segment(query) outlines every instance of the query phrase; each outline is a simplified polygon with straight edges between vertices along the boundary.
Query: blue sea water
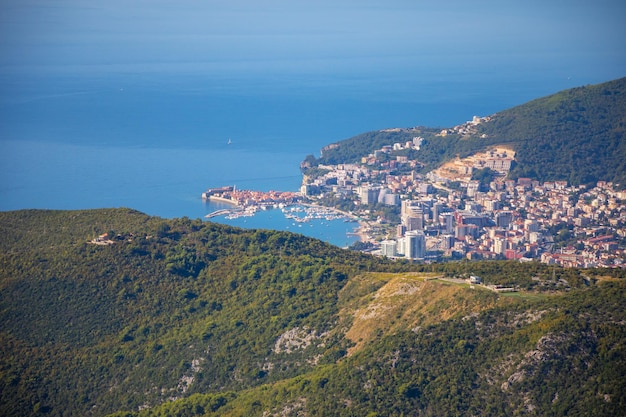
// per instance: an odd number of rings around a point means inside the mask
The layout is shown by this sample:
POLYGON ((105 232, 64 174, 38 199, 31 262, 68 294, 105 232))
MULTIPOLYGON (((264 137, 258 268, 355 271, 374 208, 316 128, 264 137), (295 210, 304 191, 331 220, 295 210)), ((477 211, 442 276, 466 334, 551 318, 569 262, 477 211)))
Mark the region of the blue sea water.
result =
MULTIPOLYGON (((535 81, 495 84, 487 79, 470 82, 425 82, 401 80, 382 80, 380 86, 366 86, 347 83, 318 86, 295 80, 266 84, 195 76, 154 75, 110 74, 100 77, 78 73, 71 77, 50 72, 0 78, 0 211, 29 208, 78 209, 109 207, 130 207, 155 216, 200 218, 217 207, 201 201, 201 193, 207 188, 231 185, 244 189, 296 191, 302 182, 298 164, 308 154, 318 155, 322 146, 369 130, 420 125, 450 126, 469 120, 474 114, 485 115, 569 86, 576 82, 546 76, 541 84, 535 81)), ((341 221, 312 223, 296 226, 275 211, 267 211, 254 217, 229 221, 221 217, 213 220, 244 227, 289 230, 319 238, 340 246, 353 242, 357 237, 347 235, 356 224, 341 221)))

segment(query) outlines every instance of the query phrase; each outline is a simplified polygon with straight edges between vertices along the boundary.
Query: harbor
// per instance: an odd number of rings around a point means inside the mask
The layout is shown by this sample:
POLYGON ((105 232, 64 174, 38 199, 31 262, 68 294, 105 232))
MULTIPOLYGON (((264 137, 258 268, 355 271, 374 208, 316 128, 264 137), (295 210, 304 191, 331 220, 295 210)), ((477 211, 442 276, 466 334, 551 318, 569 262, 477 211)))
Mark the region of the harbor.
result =
POLYGON ((249 190, 239 190, 234 186, 227 186, 218 188, 209 189, 202 194, 202 199, 216 202, 225 203, 234 207, 230 208, 222 208, 205 215, 205 218, 211 218, 223 215, 230 219, 242 217, 250 217, 260 210, 266 210, 270 208, 278 208, 282 209, 288 206, 295 204, 300 203, 302 199, 299 193, 278 191, 268 191, 268 192, 249 190))
POLYGON ((201 195, 208 211, 204 217, 213 221, 238 227, 281 230, 294 232, 326 241, 340 247, 347 247, 359 240, 359 224, 355 218, 349 214, 332 208, 314 205, 307 202, 298 194, 289 192, 263 192, 243 190, 235 191, 234 187, 222 187, 218 193, 211 189, 201 195))

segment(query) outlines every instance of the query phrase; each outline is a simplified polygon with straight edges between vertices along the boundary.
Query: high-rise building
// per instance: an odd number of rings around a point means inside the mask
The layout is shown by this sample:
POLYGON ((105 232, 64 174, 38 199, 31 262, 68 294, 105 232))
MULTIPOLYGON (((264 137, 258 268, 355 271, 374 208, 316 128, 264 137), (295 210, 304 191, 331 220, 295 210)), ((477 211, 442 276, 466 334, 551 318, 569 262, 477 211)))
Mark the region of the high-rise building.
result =
POLYGON ((381 198, 379 196, 379 202, 384 204, 388 206, 395 206, 399 205, 400 199, 398 195, 390 192, 387 192, 383 197, 381 202, 381 198))
POLYGON ((424 226, 424 219, 423 214, 421 210, 415 210, 405 218, 405 226, 408 231, 417 230, 423 230, 424 226))
POLYGON ((504 238, 500 237, 495 237, 493 243, 493 252, 499 254, 504 254, 506 250, 506 241, 504 238))
POLYGON ((454 247, 455 239, 453 235, 449 234, 446 234, 442 236, 443 249, 448 250, 448 249, 452 249, 454 247))
POLYGON ((444 232, 449 234, 454 232, 454 217, 453 213, 444 213, 439 216, 439 223, 443 226, 443 230, 444 232))
POLYGON ((380 204, 384 203, 385 197, 386 195, 390 193, 390 190, 386 188, 382 188, 378 194, 377 201, 380 204))
POLYGON ((366 205, 373 204, 377 203, 378 197, 380 191, 380 187, 365 186, 361 186, 359 190, 360 199, 362 204, 366 205))
POLYGON ((526 219, 524 222, 524 226, 527 231, 532 232, 538 232, 540 228, 540 227, 538 223, 535 219, 526 219))
POLYGON ((512 223, 513 219, 513 213, 510 211, 501 211, 495 215, 495 220, 497 228, 498 227, 502 227, 506 228, 507 227, 512 223))
POLYGON ((413 212, 413 210, 421 210, 422 206, 421 205, 418 201, 410 200, 402 200, 401 211, 401 217, 404 217, 403 218, 407 216, 413 212))
POLYGON ((396 254, 399 255, 405 255, 406 251, 406 240, 408 240, 404 237, 397 239, 396 250, 396 254))
POLYGON ((431 210, 432 214, 431 220, 434 222, 438 221, 440 213, 441 214, 442 213, 443 205, 439 203, 434 203, 432 206, 431 210))
POLYGON ((404 255, 410 259, 422 259, 425 257, 426 253, 425 236, 423 232, 419 231, 408 231, 405 235, 405 251, 404 255))
POLYGON ((484 202, 484 206, 486 211, 492 212, 499 209, 501 205, 499 200, 485 200, 484 202))
POLYGON ((407 230, 423 230, 424 224, 424 214, 421 203, 417 201, 409 200, 402 200, 401 216, 402 224, 404 224, 407 230))

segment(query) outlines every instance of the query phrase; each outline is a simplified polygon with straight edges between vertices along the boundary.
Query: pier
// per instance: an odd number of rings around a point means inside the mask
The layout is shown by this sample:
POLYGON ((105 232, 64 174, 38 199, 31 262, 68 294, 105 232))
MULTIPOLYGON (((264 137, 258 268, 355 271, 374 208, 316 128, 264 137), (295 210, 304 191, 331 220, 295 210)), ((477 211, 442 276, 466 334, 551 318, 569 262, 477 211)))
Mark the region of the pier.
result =
POLYGON ((206 218, 211 218, 219 216, 224 215, 230 214, 232 211, 232 209, 221 209, 210 213, 204 216, 206 218))

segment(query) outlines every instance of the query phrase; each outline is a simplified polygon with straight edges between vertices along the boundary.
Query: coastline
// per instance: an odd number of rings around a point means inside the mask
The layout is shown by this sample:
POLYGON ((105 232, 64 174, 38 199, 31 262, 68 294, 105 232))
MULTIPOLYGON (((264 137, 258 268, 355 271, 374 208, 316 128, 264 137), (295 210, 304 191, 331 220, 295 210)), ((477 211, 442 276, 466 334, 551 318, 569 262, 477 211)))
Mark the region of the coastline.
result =
POLYGON ((239 207, 239 205, 237 202, 230 199, 225 198, 211 195, 212 196, 209 196, 208 200, 211 201, 229 204, 235 207, 239 207))
POLYGON ((364 220, 352 213, 341 210, 333 207, 329 207, 313 203, 304 203, 301 205, 305 205, 315 207, 321 207, 326 209, 330 209, 346 217, 351 219, 358 224, 353 233, 350 234, 358 237, 360 241, 364 243, 371 242, 371 239, 368 233, 370 226, 368 222, 364 220))
MULTIPOLYGON (((354 235, 358 236, 360 241, 364 243, 371 242, 372 240, 368 234, 370 227, 369 222, 360 218, 360 217, 352 213, 340 210, 341 209, 331 208, 336 212, 345 216, 351 219, 357 223, 359 227, 355 228, 354 235)), ((324 205, 319 207, 325 207, 324 205)))
POLYGON ((259 206, 258 210, 246 212, 243 208, 224 204, 218 201, 211 201, 207 197, 206 213, 204 218, 213 222, 249 229, 265 229, 289 232, 300 234, 326 242, 341 248, 347 248, 361 240, 358 233, 359 225, 354 221, 352 216, 341 218, 335 211, 323 206, 318 211, 316 207, 304 207, 306 204, 296 204, 281 208, 273 206, 259 206))
MULTIPOLYGON (((260 209, 266 210, 268 207, 266 199, 264 194, 260 196, 254 195, 247 197, 255 200, 256 204, 247 205, 221 195, 217 195, 207 192, 202 195, 203 199, 213 203, 226 204, 233 207, 232 209, 222 208, 205 215, 206 219, 226 215, 227 219, 253 216, 260 209)), ((347 232, 347 234, 355 237, 361 242, 372 242, 369 232, 371 230, 369 222, 351 212, 344 211, 338 208, 321 205, 314 202, 296 201, 283 201, 282 196, 277 196, 271 195, 270 201, 274 201, 273 207, 278 207, 277 201, 281 201, 280 206, 285 206, 297 205, 327 212, 333 212, 338 216, 348 220, 344 220, 358 224, 354 227, 352 232, 347 232)), ((293 217, 296 222, 302 223, 310 216, 312 218, 317 215, 311 214, 307 214, 306 218, 293 217)), ((290 218, 289 215, 285 214, 285 217, 290 218)), ((274 194, 277 192, 269 192, 274 194)), ((327 220, 331 219, 326 217, 327 220)))
POLYGON ((373 242, 368 234, 368 232, 370 227, 369 223, 363 220, 359 220, 358 222, 359 226, 358 227, 355 231, 355 235, 357 235, 358 236, 360 241, 364 243, 373 242))

